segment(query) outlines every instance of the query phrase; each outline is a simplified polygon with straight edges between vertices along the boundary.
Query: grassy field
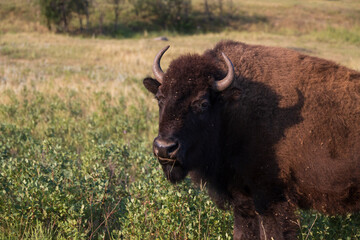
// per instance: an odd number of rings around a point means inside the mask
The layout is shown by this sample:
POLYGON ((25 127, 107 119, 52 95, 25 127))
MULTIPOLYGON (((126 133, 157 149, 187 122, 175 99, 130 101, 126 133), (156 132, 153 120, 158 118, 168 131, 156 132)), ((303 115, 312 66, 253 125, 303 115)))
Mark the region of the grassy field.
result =
MULTIPOLYGON (((169 32, 153 33, 138 32, 131 38, 111 39, 105 36, 98 38, 54 34, 44 27, 36 12, 36 5, 31 1, 0 1, 0 239, 218 239, 231 239, 233 219, 231 212, 218 211, 206 194, 206 190, 192 187, 189 180, 175 187, 166 181, 156 160, 151 153, 151 142, 157 131, 157 103, 142 85, 142 78, 152 75, 151 66, 155 54, 167 43, 172 46, 161 63, 165 70, 171 60, 184 53, 200 53, 224 38, 251 43, 290 48, 331 60, 360 71, 360 3, 356 1, 297 1, 293 0, 261 1, 233 1, 240 16, 239 28, 226 28, 222 31, 183 35, 169 32), (166 33, 170 42, 155 41, 152 37, 166 33), (259 17, 267 21, 256 21, 259 17), (28 9, 23 2, 29 3, 28 9)), ((327 217, 314 212, 300 212, 299 239, 360 239, 360 216, 327 217)), ((194 0, 194 6, 200 8, 202 1, 194 0)))

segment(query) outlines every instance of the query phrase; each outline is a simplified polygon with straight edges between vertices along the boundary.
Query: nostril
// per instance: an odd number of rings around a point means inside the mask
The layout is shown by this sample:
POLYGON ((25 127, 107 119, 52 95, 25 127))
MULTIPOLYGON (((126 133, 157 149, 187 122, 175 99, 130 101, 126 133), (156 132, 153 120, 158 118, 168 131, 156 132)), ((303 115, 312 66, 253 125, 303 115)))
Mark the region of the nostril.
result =
POLYGON ((169 154, 170 155, 175 152, 178 148, 179 144, 178 146, 178 142, 174 142, 173 144, 168 146, 167 149, 167 150, 169 154))
POLYGON ((159 137, 155 139, 153 145, 154 150, 154 154, 158 157, 166 158, 170 158, 173 157, 173 156, 179 147, 179 145, 177 141, 173 141, 169 140, 161 139, 159 137))

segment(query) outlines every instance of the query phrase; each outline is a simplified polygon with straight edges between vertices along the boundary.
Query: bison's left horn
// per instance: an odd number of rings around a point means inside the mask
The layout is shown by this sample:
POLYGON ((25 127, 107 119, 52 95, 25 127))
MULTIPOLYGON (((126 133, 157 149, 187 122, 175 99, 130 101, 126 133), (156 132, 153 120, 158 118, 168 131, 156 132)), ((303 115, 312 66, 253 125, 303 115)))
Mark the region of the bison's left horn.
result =
POLYGON ((160 51, 158 53, 155 57, 152 68, 154 74, 156 79, 159 83, 163 83, 164 73, 162 70, 160 66, 160 61, 163 55, 168 49, 171 46, 167 46, 160 51))
POLYGON ((224 90, 228 87, 229 87, 232 82, 233 82, 235 73, 234 72, 234 68, 232 63, 228 57, 222 52, 222 55, 226 63, 228 70, 228 72, 225 78, 221 80, 215 80, 212 87, 215 91, 219 91, 219 92, 224 90))

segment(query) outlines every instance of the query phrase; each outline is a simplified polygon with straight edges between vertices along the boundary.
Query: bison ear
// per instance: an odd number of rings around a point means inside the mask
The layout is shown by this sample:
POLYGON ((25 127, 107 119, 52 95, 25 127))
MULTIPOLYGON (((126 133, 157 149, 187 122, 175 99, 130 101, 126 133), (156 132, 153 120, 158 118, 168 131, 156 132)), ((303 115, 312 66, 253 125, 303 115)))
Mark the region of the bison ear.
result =
POLYGON ((157 93, 158 89, 161 84, 155 79, 151 78, 145 78, 143 81, 143 83, 146 89, 155 95, 157 93))

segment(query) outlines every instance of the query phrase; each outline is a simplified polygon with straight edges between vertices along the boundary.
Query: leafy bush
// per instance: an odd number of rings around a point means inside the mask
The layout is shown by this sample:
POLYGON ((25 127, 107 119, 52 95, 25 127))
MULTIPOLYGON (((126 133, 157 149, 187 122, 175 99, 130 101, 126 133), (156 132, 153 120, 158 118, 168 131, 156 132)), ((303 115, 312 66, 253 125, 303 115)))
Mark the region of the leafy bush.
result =
MULTIPOLYGON (((110 138, 115 132, 109 133, 103 119, 96 114, 81 118, 81 102, 73 101, 64 101, 55 96, 49 99, 40 93, 25 90, 21 93, 25 99, 21 103, 15 99, 7 106, 1 106, 1 112, 9 122, 2 122, 0 126, 0 161, 2 169, 0 176, 0 183, 3 189, 0 193, 1 207, 0 205, 1 221, 5 223, 2 231, 10 235, 18 236, 38 222, 43 223, 45 227, 53 229, 53 234, 67 238, 82 238, 88 235, 101 235, 115 227, 122 227, 117 219, 123 214, 122 209, 127 196, 126 187, 128 180, 128 174, 126 170, 130 165, 129 143, 119 141, 116 137, 110 138), (22 221, 20 229, 12 233, 7 231, 22 221)), ((120 118, 123 122, 115 120, 111 125, 121 131, 128 131, 126 119, 120 118)), ((104 116, 108 116, 107 112, 102 112, 104 116)))
POLYGON ((75 91, 66 91, 65 98, 46 95, 37 91, 24 88, 19 96, 11 90, 4 94, 9 100, 8 104, 0 106, 0 223, 0 238, 18 238, 36 235, 68 239, 99 238, 136 238, 142 236, 150 239, 155 233, 159 236, 212 236, 231 236, 231 214, 217 211, 201 190, 191 188, 188 181, 182 186, 175 187, 166 182, 157 163, 150 152, 149 141, 144 142, 144 135, 148 130, 149 122, 154 122, 155 116, 146 109, 134 106, 126 106, 121 97, 118 102, 106 93, 95 93, 90 98, 94 98, 98 106, 92 114, 86 111, 87 102, 75 91))
MULTIPOLYGON (((142 178, 133 184, 129 190, 130 197, 127 207, 128 215, 124 222, 124 229, 121 234, 127 239, 139 238, 140 239, 156 239, 160 238, 167 239, 230 239, 232 235, 233 216, 228 212, 224 212, 217 209, 206 194, 198 189, 192 187, 189 179, 183 183, 176 186, 164 181, 163 173, 156 167, 157 163, 152 160, 154 166, 147 169, 143 167, 141 169, 142 178)), ((145 162, 142 166, 147 166, 145 162)))
POLYGON ((360 219, 360 214, 349 214, 346 216, 330 216, 328 217, 315 212, 300 212, 302 227, 301 225, 299 239, 344 239, 348 240, 353 239, 360 239, 360 231, 359 227, 360 219))
MULTIPOLYGON (((157 115, 152 113, 141 103, 128 102, 122 97, 115 98, 105 92, 90 92, 72 91, 65 89, 56 94, 46 94, 25 88, 19 93, 12 91, 3 92, 2 97, 7 99, 7 104, 0 104, 0 239, 40 238, 45 239, 184 239, 231 239, 233 220, 231 212, 220 211, 216 208, 203 189, 193 187, 189 179, 175 186, 166 181, 157 161, 152 157, 149 135, 154 135, 152 127, 156 121, 157 115), (91 101, 93 110, 89 110, 91 101)), ((349 215, 345 217, 327 217, 311 212, 300 212, 302 224, 299 239, 360 239, 359 215, 349 215)))

